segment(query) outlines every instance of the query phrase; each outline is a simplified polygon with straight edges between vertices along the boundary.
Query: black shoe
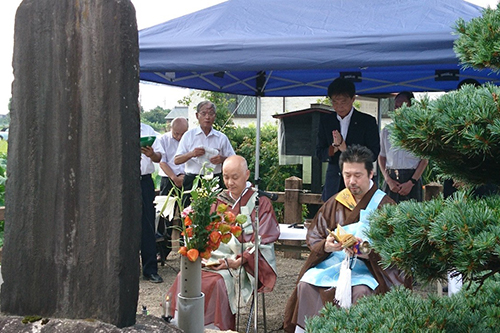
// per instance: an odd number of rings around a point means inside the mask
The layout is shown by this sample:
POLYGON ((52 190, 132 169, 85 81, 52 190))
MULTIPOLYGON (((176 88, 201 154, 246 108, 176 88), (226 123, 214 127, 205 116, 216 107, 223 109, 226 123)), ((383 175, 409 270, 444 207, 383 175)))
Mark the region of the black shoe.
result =
POLYGON ((157 274, 151 274, 147 275, 143 275, 143 279, 146 280, 147 280, 153 283, 162 283, 163 281, 162 277, 157 274))

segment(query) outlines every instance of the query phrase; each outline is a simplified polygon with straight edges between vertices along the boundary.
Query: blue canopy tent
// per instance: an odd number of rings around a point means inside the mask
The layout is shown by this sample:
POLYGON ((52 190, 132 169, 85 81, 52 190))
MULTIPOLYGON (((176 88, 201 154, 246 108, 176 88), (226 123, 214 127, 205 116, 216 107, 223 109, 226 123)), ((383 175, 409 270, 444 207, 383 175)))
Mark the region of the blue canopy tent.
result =
POLYGON ((370 0, 317 0, 313 1, 295 0, 231 0, 215 6, 139 31, 140 61, 140 76, 142 80, 190 88, 256 96, 324 96, 327 85, 339 75, 354 79, 358 94, 390 93, 403 90, 420 91, 444 91, 456 89, 458 81, 464 78, 473 78, 482 83, 486 81, 498 82, 499 76, 487 70, 479 71, 462 69, 453 50, 452 26, 459 17, 467 20, 481 15, 482 8, 461 0, 380 0, 375 2, 370 0))
MULTIPOLYGON (((325 96, 328 83, 340 76, 352 79, 355 83, 358 94, 379 94, 403 91, 446 91, 456 89, 459 81, 471 77, 482 83, 488 81, 499 83, 499 75, 488 70, 479 71, 462 69, 453 50, 454 35, 452 27, 458 18, 468 20, 481 15, 482 8, 461 0, 313 0, 230 0, 221 4, 139 31, 141 80, 183 87, 244 95, 257 96, 257 143, 260 139, 260 96, 325 96)), ((255 174, 257 179, 259 174, 259 144, 257 144, 255 174)), ((257 331, 257 310, 255 310, 255 331, 257 331)), ((257 307, 256 292, 254 300, 257 307)))

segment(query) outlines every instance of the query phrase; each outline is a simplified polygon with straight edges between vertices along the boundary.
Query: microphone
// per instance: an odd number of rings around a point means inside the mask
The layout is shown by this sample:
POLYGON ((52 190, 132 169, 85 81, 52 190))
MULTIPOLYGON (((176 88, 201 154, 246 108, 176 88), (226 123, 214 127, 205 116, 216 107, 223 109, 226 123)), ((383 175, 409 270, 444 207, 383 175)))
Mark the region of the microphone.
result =
POLYGON ((258 192, 258 196, 264 196, 268 198, 273 201, 276 201, 278 198, 278 194, 274 193, 267 192, 259 189, 257 192, 258 192))

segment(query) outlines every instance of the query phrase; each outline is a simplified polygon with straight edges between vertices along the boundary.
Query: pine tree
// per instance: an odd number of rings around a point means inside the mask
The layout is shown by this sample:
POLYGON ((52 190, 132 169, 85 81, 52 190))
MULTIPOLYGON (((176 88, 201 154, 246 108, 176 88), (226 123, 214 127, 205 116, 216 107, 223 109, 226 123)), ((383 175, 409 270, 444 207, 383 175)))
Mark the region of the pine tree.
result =
MULTIPOLYGON (((466 285, 458 294, 451 297, 438 297, 434 295, 423 298, 407 290, 395 289, 384 295, 363 298, 347 311, 328 304, 322 311, 322 316, 314 317, 306 323, 310 332, 496 332, 500 318, 500 210, 500 195, 477 199, 471 190, 456 193, 448 199, 439 198, 424 203, 404 202, 396 206, 385 206, 371 215, 368 235, 374 249, 381 255, 383 266, 395 265, 421 282, 444 280, 449 272, 461 273, 466 285)), ((432 159, 443 176, 451 177, 471 187, 488 183, 500 185, 500 88, 489 84, 477 88, 469 84, 432 101, 428 98, 393 112, 392 137, 394 144, 411 151, 422 158, 432 159)), ((455 28, 459 36, 454 48, 464 66, 479 69, 487 67, 500 71, 500 3, 497 8, 484 10, 482 16, 467 22, 459 19, 455 28)))

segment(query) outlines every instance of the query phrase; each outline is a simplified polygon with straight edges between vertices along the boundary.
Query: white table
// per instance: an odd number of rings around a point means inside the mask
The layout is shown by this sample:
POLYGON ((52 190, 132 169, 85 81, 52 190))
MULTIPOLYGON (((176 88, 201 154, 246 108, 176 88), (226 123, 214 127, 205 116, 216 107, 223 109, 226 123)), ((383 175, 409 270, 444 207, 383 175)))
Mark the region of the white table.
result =
POLYGON ((305 227, 303 228, 289 228, 290 224, 279 224, 280 229, 280 233, 279 240, 306 240, 307 229, 305 227))

